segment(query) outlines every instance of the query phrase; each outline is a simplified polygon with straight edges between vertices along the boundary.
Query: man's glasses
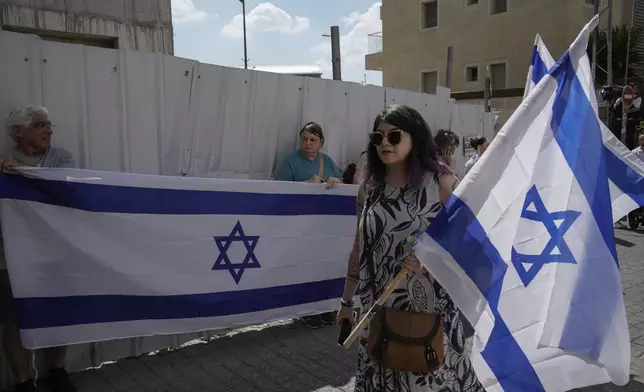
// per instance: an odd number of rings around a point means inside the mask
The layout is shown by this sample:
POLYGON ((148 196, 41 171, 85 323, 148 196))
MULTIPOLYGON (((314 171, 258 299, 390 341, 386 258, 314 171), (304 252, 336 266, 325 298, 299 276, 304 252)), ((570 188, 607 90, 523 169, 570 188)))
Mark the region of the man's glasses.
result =
POLYGON ((41 130, 49 128, 50 130, 52 127, 52 123, 49 121, 40 121, 33 123, 32 126, 34 129, 41 130))
POLYGON ((402 139, 402 131, 398 129, 394 129, 389 132, 385 135, 383 132, 379 131, 374 132, 369 135, 370 143, 376 146, 380 146, 386 137, 389 144, 394 146, 400 143, 402 139))

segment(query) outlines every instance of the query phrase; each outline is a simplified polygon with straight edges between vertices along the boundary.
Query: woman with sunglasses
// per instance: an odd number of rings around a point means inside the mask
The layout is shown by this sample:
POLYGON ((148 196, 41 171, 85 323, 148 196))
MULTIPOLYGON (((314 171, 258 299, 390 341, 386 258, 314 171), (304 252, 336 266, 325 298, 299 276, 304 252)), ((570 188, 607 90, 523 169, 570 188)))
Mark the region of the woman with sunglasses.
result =
POLYGON ((337 320, 338 324, 347 319, 355 326, 353 297, 357 289, 363 309, 369 309, 385 288, 405 265, 410 271, 383 306, 410 312, 432 313, 443 318, 445 353, 443 364, 433 373, 409 373, 386 368, 374 359, 368 349, 370 336, 368 326, 359 339, 359 360, 354 392, 386 391, 399 392, 441 391, 458 392, 484 391, 471 366, 463 335, 460 313, 447 293, 420 264, 413 253, 404 255, 404 244, 408 237, 421 234, 427 229, 431 219, 451 195, 454 177, 446 166, 438 161, 437 150, 427 124, 418 112, 410 107, 394 105, 386 109, 376 118, 370 138, 367 171, 358 195, 358 229, 349 261, 346 283, 337 320))

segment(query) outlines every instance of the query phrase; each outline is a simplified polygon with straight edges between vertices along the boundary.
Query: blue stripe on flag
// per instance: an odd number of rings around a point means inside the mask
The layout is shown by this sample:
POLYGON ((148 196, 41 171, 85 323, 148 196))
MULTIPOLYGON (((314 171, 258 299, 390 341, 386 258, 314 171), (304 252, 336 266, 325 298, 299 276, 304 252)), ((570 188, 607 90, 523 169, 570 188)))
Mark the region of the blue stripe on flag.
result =
POLYGON ((607 172, 610 179, 619 189, 632 199, 640 206, 644 206, 644 177, 639 174, 612 152, 608 148, 604 147, 604 156, 606 159, 607 172))
POLYGON ((456 196, 452 196, 442 210, 427 229, 427 234, 443 248, 448 251, 489 302, 491 308, 496 309, 500 298, 503 281, 508 265, 505 263, 470 209, 463 201, 456 196))
POLYGON ((63 297, 15 298, 20 329, 49 328, 89 324, 145 320, 183 319, 202 318, 232 315, 256 312, 340 298, 343 291, 345 278, 336 279, 274 287, 213 293, 164 296, 102 295, 74 296, 63 297))
POLYGON ((540 55, 537 45, 533 45, 533 51, 531 60, 532 70, 532 80, 535 85, 539 83, 544 76, 548 74, 548 70, 545 64, 540 55))
POLYGON ((611 277, 615 275, 617 259, 606 163, 607 151, 604 147, 598 118, 577 76, 568 52, 560 60, 560 66, 554 66, 552 75, 558 82, 557 96, 555 100, 551 125, 556 140, 590 207, 596 223, 609 252, 603 255, 584 255, 588 260, 579 266, 579 273, 560 344, 561 349, 594 359, 598 358, 612 321, 611 317, 617 305, 617 297, 604 295, 608 292, 618 292, 605 286, 611 284, 611 277), (596 287, 605 287, 599 292, 596 287))
POLYGON ((428 235, 449 253, 486 298, 495 318, 494 328, 482 355, 505 392, 545 391, 531 363, 508 329, 497 310, 507 266, 470 208, 456 196, 452 195, 445 207, 433 221, 427 230, 428 235))
POLYGON ((604 149, 598 117, 587 97, 577 77, 568 52, 560 60, 562 66, 555 66, 553 76, 558 82, 557 96, 553 108, 553 116, 551 122, 551 128, 565 158, 582 190, 591 208, 594 217, 608 248, 616 262, 617 258, 612 221, 611 203, 606 166, 604 160, 604 149))
POLYGON ((16 175, 0 174, 0 198, 31 201, 94 212, 134 214, 157 214, 198 215, 202 214, 298 216, 303 215, 336 215, 348 216, 356 214, 356 196, 339 195, 285 194, 253 193, 214 191, 144 188, 35 179, 16 175))

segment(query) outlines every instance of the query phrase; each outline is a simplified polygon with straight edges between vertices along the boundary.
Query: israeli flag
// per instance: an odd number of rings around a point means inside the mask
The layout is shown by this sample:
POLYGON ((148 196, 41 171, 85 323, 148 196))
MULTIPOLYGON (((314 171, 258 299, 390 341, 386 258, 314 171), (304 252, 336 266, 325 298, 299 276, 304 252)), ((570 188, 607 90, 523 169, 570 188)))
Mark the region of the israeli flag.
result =
POLYGON ((20 169, 20 175, 0 174, 0 212, 8 269, 17 309, 20 330, 25 348, 36 348, 158 334, 170 334, 257 324, 336 310, 345 280, 347 258, 355 237, 357 186, 345 186, 327 191, 324 185, 278 182, 170 177, 65 169, 20 169))
MULTIPOLYGON (((644 162, 632 152, 606 127, 604 123, 600 122, 602 140, 605 150, 610 193, 613 213, 613 221, 616 222, 633 210, 644 205, 644 162)), ((542 78, 546 76, 549 70, 554 66, 555 62, 539 35, 537 34, 534 47, 524 95, 524 101, 542 78)))
POLYGON ((449 293, 476 331, 472 359, 478 377, 487 391, 561 391, 608 382, 624 385, 629 381, 630 342, 615 244, 607 170, 609 158, 603 144, 590 66, 586 53, 589 34, 599 21, 596 17, 584 29, 566 53, 545 75, 495 138, 480 162, 468 174, 418 243, 416 254, 423 264, 449 293))

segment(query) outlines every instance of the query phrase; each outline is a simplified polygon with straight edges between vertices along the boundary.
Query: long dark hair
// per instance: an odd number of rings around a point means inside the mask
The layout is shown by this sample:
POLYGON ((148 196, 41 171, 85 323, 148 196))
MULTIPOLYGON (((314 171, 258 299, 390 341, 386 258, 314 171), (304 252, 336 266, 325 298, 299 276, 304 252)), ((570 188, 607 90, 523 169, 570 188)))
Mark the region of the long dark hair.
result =
MULTIPOLYGON (((424 175, 428 172, 439 173, 449 172, 446 166, 438 162, 436 146, 432 137, 430 129, 423 117, 414 109, 405 105, 391 105, 380 113, 374 121, 373 132, 376 132, 380 123, 387 123, 411 135, 412 147, 407 159, 408 167, 408 182, 411 187, 417 188, 421 186, 424 175)), ((385 184, 386 166, 379 157, 376 146, 369 144, 367 152, 368 156, 368 163, 366 171, 366 178, 368 182, 377 185, 385 184)))
POLYGON ((470 147, 474 149, 475 150, 477 150, 479 146, 480 146, 487 142, 487 138, 483 136, 477 136, 471 139, 470 140, 470 147))
POLYGON ((440 154, 441 150, 446 150, 452 147, 458 148, 460 145, 460 138, 453 131, 441 129, 437 131, 435 138, 434 136, 434 141, 440 154))

